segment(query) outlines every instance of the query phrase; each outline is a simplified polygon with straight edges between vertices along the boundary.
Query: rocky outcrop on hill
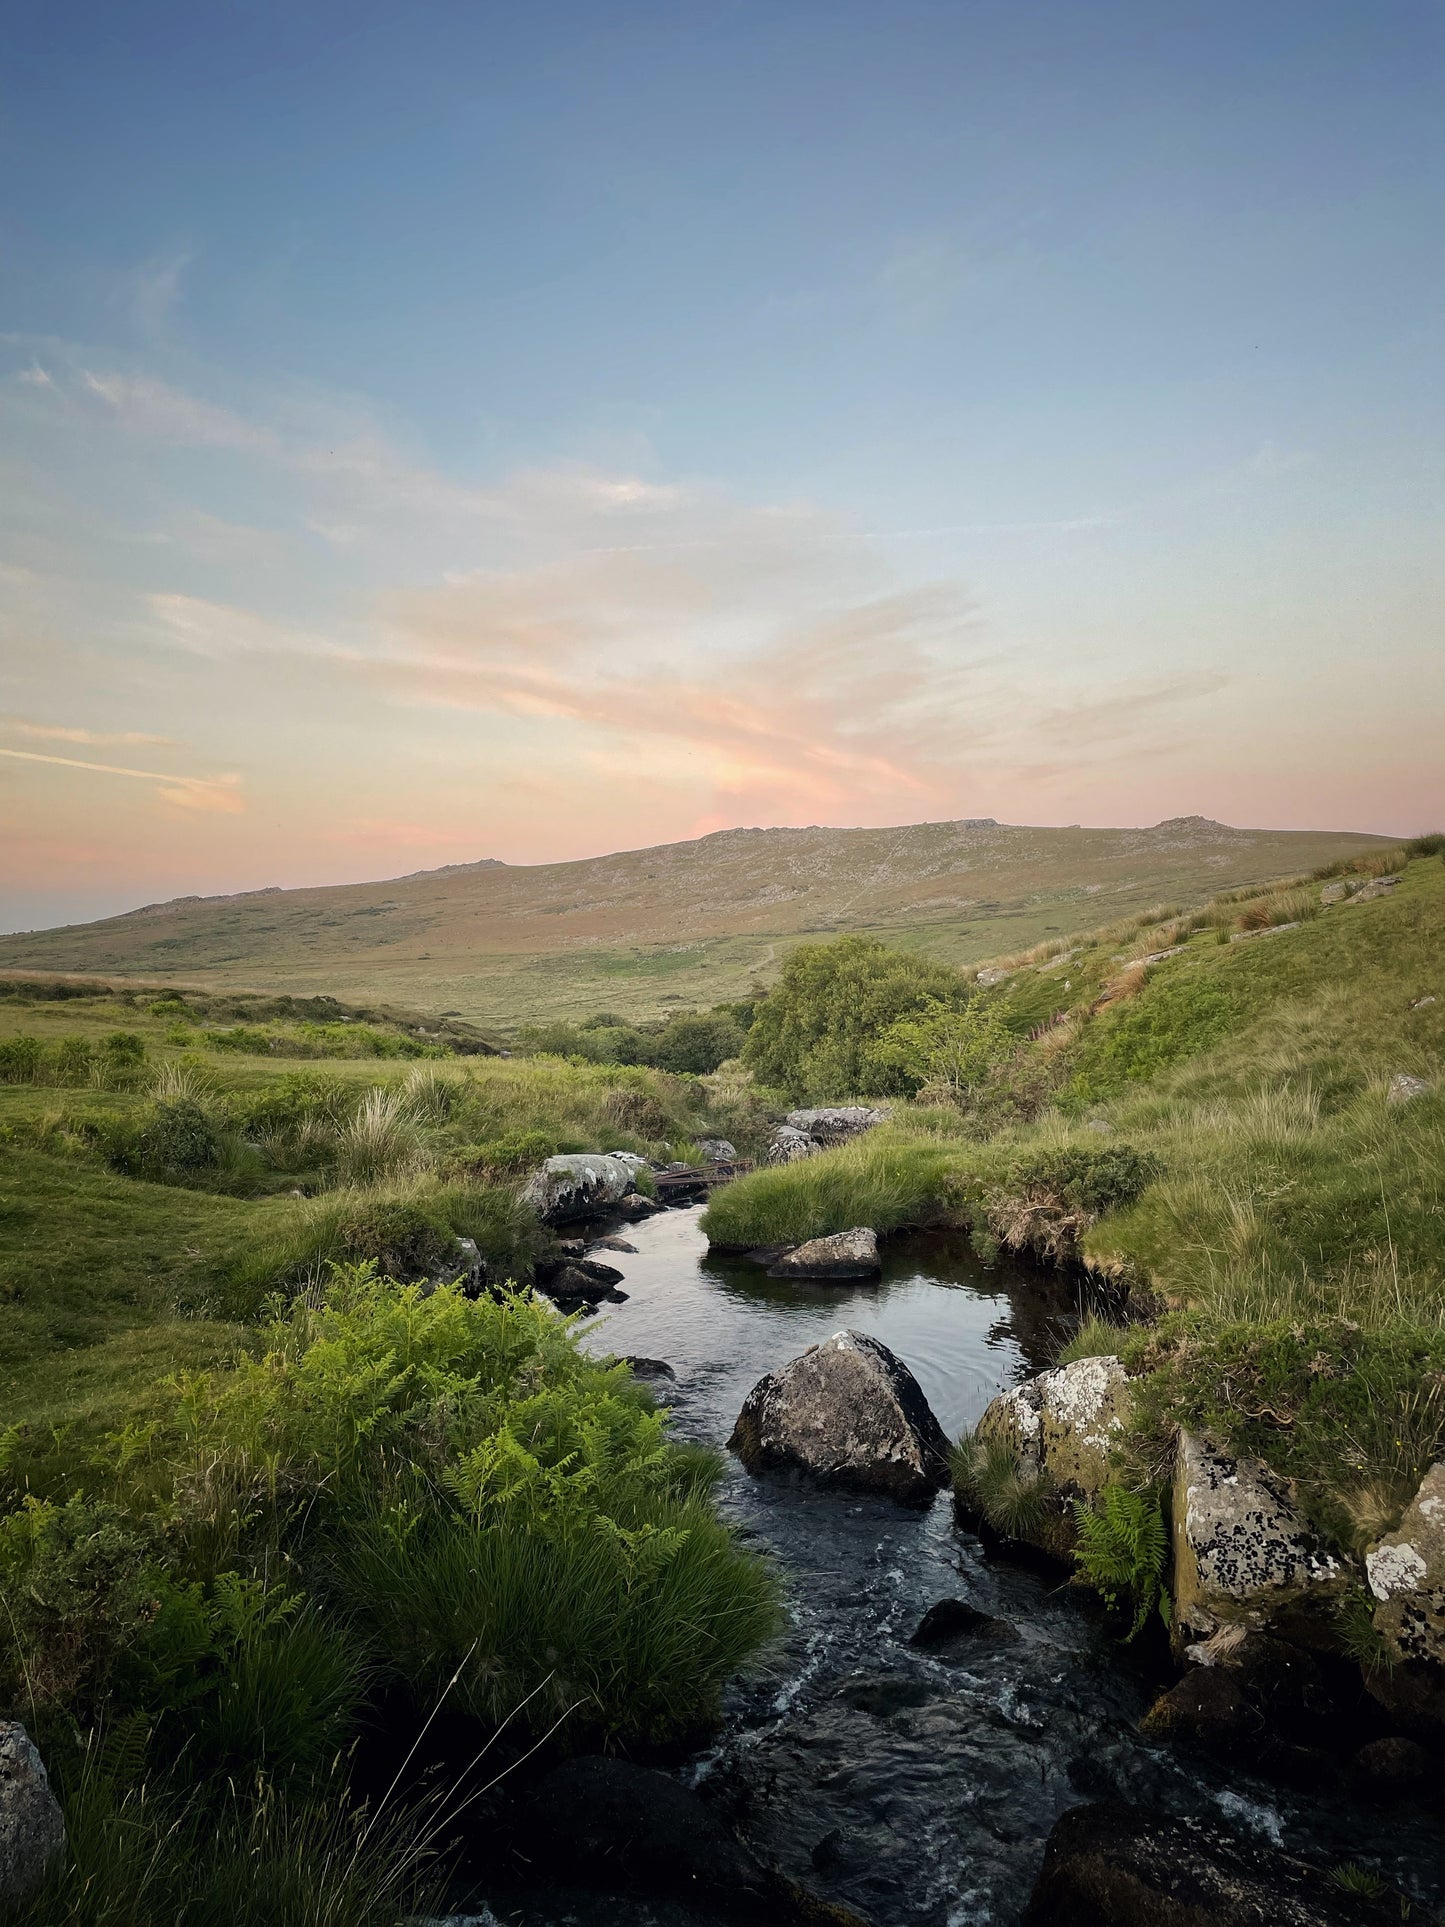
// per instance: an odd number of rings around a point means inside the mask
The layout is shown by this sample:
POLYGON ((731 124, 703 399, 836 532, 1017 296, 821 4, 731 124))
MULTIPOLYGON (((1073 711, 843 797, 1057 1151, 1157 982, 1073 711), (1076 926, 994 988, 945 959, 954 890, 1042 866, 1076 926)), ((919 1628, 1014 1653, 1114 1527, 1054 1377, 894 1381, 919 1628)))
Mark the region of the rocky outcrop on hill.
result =
POLYGON ((1350 1894, 1323 1874, 1256 1838, 1243 1839, 1217 1823, 1177 1818, 1109 1802, 1078 1806, 1063 1815, 1050 1833, 1039 1878, 1023 1917, 1024 1927, 1377 1927, 1401 1919, 1400 1897, 1350 1894))
POLYGON ((792 1469, 831 1484, 888 1494, 906 1503, 924 1503, 947 1479, 948 1442, 913 1375, 902 1361, 877 1339, 853 1330, 842 1330, 758 1382, 745 1401, 728 1444, 752 1473, 792 1469))
POLYGON ((1343 1559, 1326 1549, 1300 1515, 1284 1482, 1259 1461, 1230 1454, 1207 1436, 1183 1432, 1179 1439, 1173 1503, 1174 1555, 1173 1630, 1177 1644, 1211 1634, 1226 1625, 1273 1629, 1308 1644, 1318 1637, 1335 1602, 1350 1587, 1353 1575, 1343 1559))
POLYGON ((520 1195, 548 1223, 560 1223, 595 1215, 615 1206, 635 1190, 637 1171, 648 1168, 646 1160, 632 1153, 587 1153, 550 1156, 525 1184, 520 1195))
POLYGON ((843 1280, 877 1276, 880 1269, 877 1234, 869 1227, 856 1227, 847 1231, 811 1240, 783 1254, 768 1269, 769 1277, 820 1280, 843 1280))
POLYGON ((52 1861, 65 1845, 65 1827, 61 1809, 52 1792, 41 1756, 22 1725, 13 1721, 0 1721, 0 1914, 20 1909, 39 1885, 52 1861))
POLYGON ((1397 1531, 1384 1537, 1365 1557, 1368 1585, 1377 1603, 1373 1624, 1398 1656, 1413 1661, 1445 1661, 1445 1461, 1430 1466, 1397 1531))

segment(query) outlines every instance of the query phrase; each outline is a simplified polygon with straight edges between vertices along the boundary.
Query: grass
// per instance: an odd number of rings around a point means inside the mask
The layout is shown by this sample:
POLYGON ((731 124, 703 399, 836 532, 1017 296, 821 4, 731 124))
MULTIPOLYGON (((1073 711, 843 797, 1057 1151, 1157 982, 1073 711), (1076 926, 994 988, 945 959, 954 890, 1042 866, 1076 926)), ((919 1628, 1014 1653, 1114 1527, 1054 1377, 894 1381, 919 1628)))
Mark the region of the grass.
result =
POLYGON ((1083 1333, 1065 1356, 1118 1350, 1146 1377, 1140 1451, 1164 1457, 1173 1424, 1207 1424, 1293 1477, 1318 1524, 1352 1549, 1391 1527, 1445 1438, 1445 865, 1430 848, 1408 859, 1398 849, 1326 870, 1356 882, 1391 871, 1404 879, 1387 897, 1322 907, 1320 878, 1234 892, 1182 918, 1170 907, 1020 960, 997 995, 1029 1015, 1061 997, 1066 1020, 1020 1048, 998 1081, 1016 1102, 949 1111, 897 1105, 891 1124, 844 1150, 744 1178, 716 1197, 704 1222, 716 1241, 761 1244, 871 1223, 881 1229, 948 1219, 968 1224, 984 1253, 1003 1245, 1084 1262, 1167 1309, 1163 1322, 1083 1333), (1397 1072, 1425 1079, 1428 1089, 1405 1104, 1389 1100, 1397 1072), (1272 932, 1219 944, 1217 933, 1272 932), (1149 966, 1140 959, 1178 946, 1177 953, 1149 966))

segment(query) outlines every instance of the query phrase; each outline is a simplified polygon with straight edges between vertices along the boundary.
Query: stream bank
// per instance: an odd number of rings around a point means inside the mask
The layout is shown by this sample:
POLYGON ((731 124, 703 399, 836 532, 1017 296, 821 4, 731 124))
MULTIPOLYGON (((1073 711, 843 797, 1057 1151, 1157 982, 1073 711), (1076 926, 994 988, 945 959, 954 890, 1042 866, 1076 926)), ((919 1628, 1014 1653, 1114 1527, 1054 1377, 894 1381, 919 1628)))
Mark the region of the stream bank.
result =
MULTIPOLYGON (((761 1672, 729 1688, 723 1732, 671 1770, 718 1806, 759 1859, 836 1909, 880 1927, 1008 1927, 1019 1920, 1056 1819, 1082 1801, 1109 1798, 1225 1823, 1324 1866, 1357 1861, 1428 1903, 1445 1896, 1445 1850, 1435 1814, 1422 1805, 1366 1806, 1329 1789, 1293 1790, 1147 1742, 1137 1729, 1161 1682, 1145 1651, 1112 1641, 1081 1594, 987 1555, 979 1539, 957 1527, 947 1493, 924 1511, 775 1478, 753 1479, 731 1461, 721 1504, 743 1534, 780 1564, 791 1624, 761 1672), (937 1647, 909 1644, 929 1606, 947 1597, 965 1600, 986 1622, 937 1647)), ((834 1285, 773 1279, 746 1261, 709 1254, 693 1209, 675 1209, 619 1231, 634 1251, 603 1254, 622 1272, 625 1298, 582 1327, 587 1349, 665 1361, 676 1378, 657 1382, 683 1436, 720 1444, 756 1380, 844 1325, 877 1335, 910 1366, 949 1435, 973 1425, 995 1393, 1050 1365, 1080 1314, 1069 1278, 1021 1264, 982 1267, 962 1237, 919 1233, 886 1241, 880 1281, 834 1285)), ((679 1904, 532 1887, 527 1893, 486 1891, 494 1919, 542 1927, 680 1927, 707 1918, 679 1904)))

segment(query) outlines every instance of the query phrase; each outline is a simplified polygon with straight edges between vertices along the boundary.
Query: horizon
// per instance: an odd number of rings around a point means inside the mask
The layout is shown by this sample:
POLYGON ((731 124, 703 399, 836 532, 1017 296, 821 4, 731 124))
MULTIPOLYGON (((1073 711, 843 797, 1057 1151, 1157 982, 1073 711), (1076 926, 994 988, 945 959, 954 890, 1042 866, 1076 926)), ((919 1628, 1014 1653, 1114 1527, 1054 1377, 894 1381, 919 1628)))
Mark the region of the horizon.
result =
POLYGON ((526 868, 690 840, 739 826, 887 828, 991 814, 1023 826, 1143 827, 1184 814, 1299 830, 1341 820, 1417 834, 1445 816, 1437 747, 1445 717, 1445 560, 1438 533, 1445 259, 1426 244, 1445 215, 1441 18, 1424 0, 1245 8, 1166 18, 1137 0, 895 8, 740 5, 710 19, 565 0, 546 19, 425 0, 403 17, 373 1, 203 15, 164 0, 113 13, 88 1, 13 24, 3 94, 7 329, 0 337, 0 929, 52 929, 182 897, 381 881, 481 858, 526 868))

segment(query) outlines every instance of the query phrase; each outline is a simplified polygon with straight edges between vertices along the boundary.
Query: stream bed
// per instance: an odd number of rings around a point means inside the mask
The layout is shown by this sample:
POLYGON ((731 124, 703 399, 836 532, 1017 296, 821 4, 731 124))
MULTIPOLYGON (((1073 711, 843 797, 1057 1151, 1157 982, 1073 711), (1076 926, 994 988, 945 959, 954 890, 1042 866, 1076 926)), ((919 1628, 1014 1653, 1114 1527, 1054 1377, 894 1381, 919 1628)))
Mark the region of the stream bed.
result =
MULTIPOLYGON (((1325 1866, 1357 1861, 1429 1903, 1445 1897, 1445 1844, 1435 1819, 1418 1806, 1386 1808, 1280 1788, 1142 1741, 1136 1725, 1160 1685, 1138 1652, 1111 1639, 1081 1594, 986 1554, 978 1538, 956 1526, 946 1492, 926 1512, 779 1478, 752 1478, 731 1457, 720 1503, 745 1536, 777 1561, 784 1579, 790 1628, 759 1671, 728 1690, 723 1734, 674 1771, 719 1802, 760 1859, 876 1927, 1003 1927, 1019 1920, 1055 1819, 1082 1799, 1116 1798, 1227 1822, 1325 1866), (907 1644, 927 1607, 944 1597, 957 1597, 1016 1628, 1018 1638, 979 1639, 945 1659, 907 1644)), ((598 1252, 624 1273, 625 1303, 607 1304, 581 1328, 587 1350, 667 1361, 677 1379, 656 1384, 684 1436, 721 1445, 756 1379, 845 1325, 876 1335, 906 1361, 950 1437, 973 1424, 996 1392, 1051 1364, 1080 1315, 1071 1285, 1057 1274, 1019 1266, 983 1267, 961 1237, 927 1233, 886 1241, 881 1282, 834 1284, 778 1282, 749 1261, 710 1256, 694 1208, 680 1208, 620 1230, 636 1253, 598 1252)), ((681 1927, 695 1916, 671 1904, 536 1893, 490 1917, 542 1927, 681 1927)))

